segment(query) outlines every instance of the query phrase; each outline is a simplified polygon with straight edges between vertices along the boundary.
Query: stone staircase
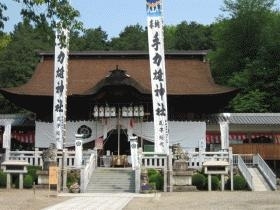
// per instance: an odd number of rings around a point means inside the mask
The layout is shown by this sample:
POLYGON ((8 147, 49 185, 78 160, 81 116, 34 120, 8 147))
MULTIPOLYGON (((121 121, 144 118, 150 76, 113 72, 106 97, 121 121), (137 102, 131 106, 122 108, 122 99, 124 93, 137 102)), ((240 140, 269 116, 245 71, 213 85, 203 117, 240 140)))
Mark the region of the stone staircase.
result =
POLYGON ((130 168, 104 168, 100 167, 95 169, 93 173, 89 183, 87 187, 87 193, 99 193, 130 192, 135 192, 135 176, 134 171, 130 168))
POLYGON ((252 167, 248 167, 249 171, 253 178, 253 183, 254 191, 271 191, 271 187, 270 187, 265 179, 258 169, 259 168, 252 167))

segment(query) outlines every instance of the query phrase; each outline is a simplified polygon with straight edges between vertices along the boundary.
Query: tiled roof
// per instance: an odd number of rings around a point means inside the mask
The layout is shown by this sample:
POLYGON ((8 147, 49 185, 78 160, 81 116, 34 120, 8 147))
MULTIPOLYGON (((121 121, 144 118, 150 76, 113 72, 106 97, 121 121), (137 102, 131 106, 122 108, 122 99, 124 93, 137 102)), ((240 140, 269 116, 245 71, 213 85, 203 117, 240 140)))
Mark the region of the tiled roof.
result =
POLYGON ((269 125, 275 125, 279 124, 280 126, 280 113, 221 113, 223 114, 212 115, 209 120, 209 122, 214 123, 219 123, 217 122, 222 121, 229 120, 227 121, 231 124, 245 124, 243 125, 250 124, 269 125))
MULTIPOLYGON (((151 85, 149 61, 149 54, 146 52, 131 51, 127 52, 109 52, 78 52, 70 54, 68 80, 68 95, 88 95, 93 93, 98 83, 109 75, 111 70, 115 70, 117 65, 121 70, 125 70, 130 77, 140 85, 138 91, 144 94, 151 94, 151 85)), ((178 51, 165 54, 166 62, 167 94, 170 95, 206 95, 230 93, 237 90, 235 89, 215 84, 212 77, 209 64, 205 59, 207 51, 178 51)), ((53 96, 53 72, 54 66, 53 57, 53 53, 40 53, 42 60, 38 65, 31 79, 25 84, 21 86, 12 88, 2 89, 4 92, 22 95, 45 96, 53 96)))

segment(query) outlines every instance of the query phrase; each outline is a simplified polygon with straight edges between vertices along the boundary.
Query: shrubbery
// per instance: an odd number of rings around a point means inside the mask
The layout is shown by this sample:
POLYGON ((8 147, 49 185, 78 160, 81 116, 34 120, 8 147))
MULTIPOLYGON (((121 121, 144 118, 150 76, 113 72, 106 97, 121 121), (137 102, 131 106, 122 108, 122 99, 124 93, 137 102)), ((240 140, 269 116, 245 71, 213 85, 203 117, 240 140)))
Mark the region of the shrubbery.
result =
POLYGON ((36 182, 34 183, 38 184, 38 178, 37 171, 38 171, 42 170, 42 167, 40 166, 27 166, 27 170, 28 172, 26 173, 32 177, 32 182, 36 182))
POLYGON ((23 187, 26 188, 32 188, 33 184, 33 179, 31 175, 28 174, 24 176, 23 183, 23 187))
POLYGON ((203 174, 199 173, 197 173, 193 175, 192 178, 192 184, 197 187, 198 190, 203 190, 206 183, 206 178, 203 174))
POLYGON ((156 188, 156 190, 163 190, 163 176, 160 172, 160 171, 153 169, 148 169, 148 173, 149 185, 151 186, 155 186, 156 188))
MULTIPOLYGON (((214 190, 218 190, 220 187, 220 179, 217 177, 219 176, 213 175, 211 177, 211 189, 214 190)), ((207 190, 208 190, 208 179, 209 178, 205 177, 205 181, 206 179, 204 189, 207 190)))
MULTIPOLYGON (((247 182, 246 181, 244 177, 240 175, 234 175, 233 178, 233 189, 236 190, 248 190, 247 182)), ((228 179, 226 183, 226 189, 230 189, 231 181, 231 179, 228 179)))
POLYGON ((79 185, 80 181, 80 171, 78 170, 71 170, 67 172, 67 187, 70 188, 70 186, 76 183, 78 183, 79 185))
POLYGON ((6 187, 6 174, 2 171, 0 169, 0 187, 6 187))

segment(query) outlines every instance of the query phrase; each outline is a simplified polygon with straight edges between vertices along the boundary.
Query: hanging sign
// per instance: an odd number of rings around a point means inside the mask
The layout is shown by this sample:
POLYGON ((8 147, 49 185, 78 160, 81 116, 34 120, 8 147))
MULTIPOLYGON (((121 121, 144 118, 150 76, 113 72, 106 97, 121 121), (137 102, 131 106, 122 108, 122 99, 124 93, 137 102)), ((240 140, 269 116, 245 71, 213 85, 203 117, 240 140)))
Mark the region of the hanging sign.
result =
POLYGON ((50 166, 49 169, 49 185, 55 184, 54 185, 58 184, 58 167, 56 166, 50 166))
POLYGON ((68 31, 63 29, 61 30, 58 29, 56 33, 55 50, 54 76, 54 90, 53 113, 53 117, 54 133, 57 149, 63 149, 63 143, 65 138, 66 118, 66 114, 67 92, 67 86, 68 64, 68 54, 69 42, 68 31))
POLYGON ((148 33, 149 52, 151 81, 152 89, 153 107, 154 125, 154 136, 155 152, 169 154, 169 143, 168 124, 167 101, 166 77, 165 70, 164 40, 163 33, 162 0, 146 0, 147 19, 148 33))

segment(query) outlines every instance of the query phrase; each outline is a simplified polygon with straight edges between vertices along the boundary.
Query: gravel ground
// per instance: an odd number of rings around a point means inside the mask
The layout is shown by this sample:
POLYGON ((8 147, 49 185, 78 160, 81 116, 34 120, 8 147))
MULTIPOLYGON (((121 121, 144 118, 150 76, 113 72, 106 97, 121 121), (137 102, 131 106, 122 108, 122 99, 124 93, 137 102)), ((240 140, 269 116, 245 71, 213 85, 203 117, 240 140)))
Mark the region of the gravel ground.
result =
POLYGON ((48 206, 56 204, 68 199, 70 198, 68 197, 56 197, 56 191, 51 191, 49 194, 49 191, 44 189, 36 190, 35 191, 35 195, 33 190, 32 189, 28 190, 24 189, 23 190, 15 189, 5 190, 7 189, 0 189, 0 209, 3 210, 38 210, 48 206))
MULTIPOLYGON (((155 194, 151 197, 136 197, 131 200, 123 210, 200 210, 280 210, 280 191, 266 192, 241 192, 237 191, 233 192, 227 192, 214 191, 212 192, 199 192, 167 193, 159 193, 155 194)), ((71 198, 71 197, 54 196, 56 194, 53 190, 50 195, 48 190, 37 189, 34 196, 33 190, 22 190, 14 189, 8 190, 4 189, 0 189, 0 210, 38 210, 46 207, 51 206, 71 198)))
POLYGON ((135 198, 131 201, 128 204, 123 210, 280 210, 280 191, 266 192, 241 192, 237 191, 233 192, 212 192, 195 192, 173 193, 163 193, 156 195, 152 198, 135 198))

